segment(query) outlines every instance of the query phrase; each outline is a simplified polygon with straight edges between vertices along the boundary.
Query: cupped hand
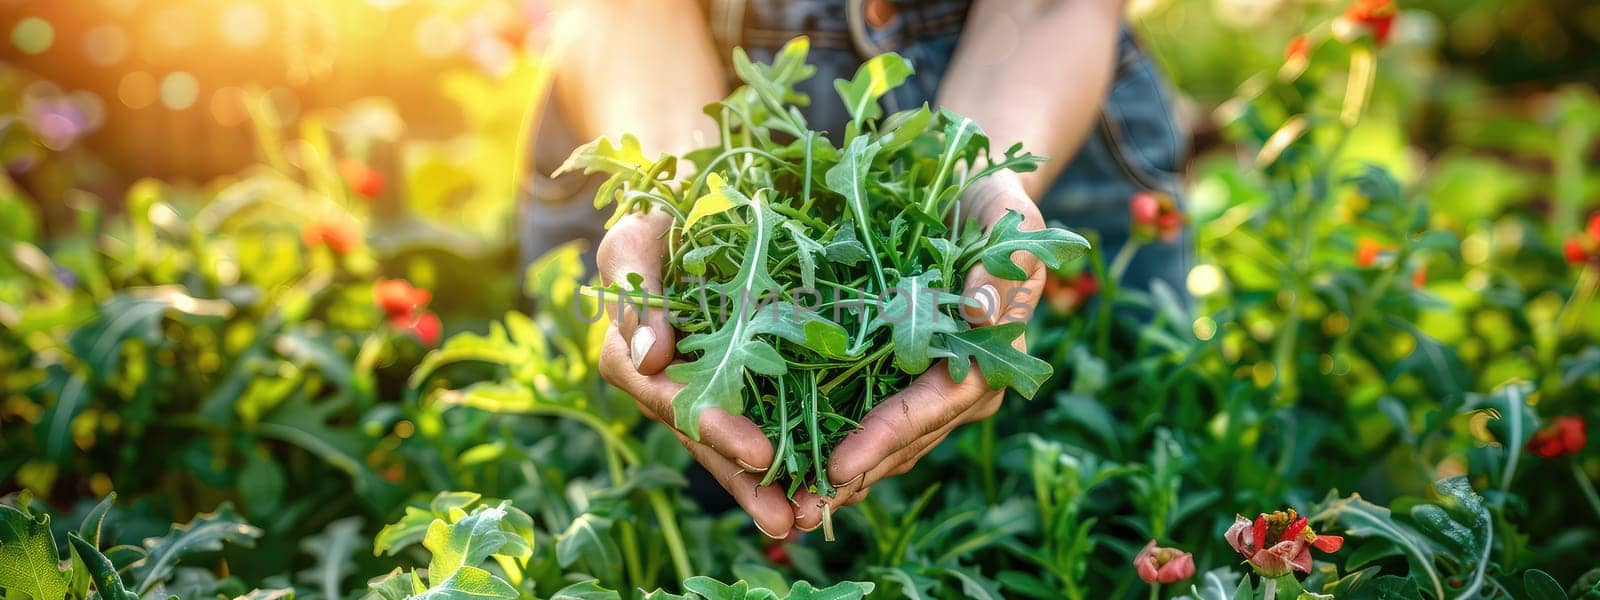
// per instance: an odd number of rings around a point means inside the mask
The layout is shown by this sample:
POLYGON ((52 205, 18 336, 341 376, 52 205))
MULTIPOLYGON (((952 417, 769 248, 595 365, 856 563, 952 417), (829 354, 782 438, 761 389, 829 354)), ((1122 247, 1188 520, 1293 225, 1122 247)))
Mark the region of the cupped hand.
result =
MULTIPOLYGON (((871 486, 880 480, 907 472, 959 425, 986 419, 998 411, 1005 391, 990 390, 975 364, 960 384, 952 380, 942 362, 915 378, 910 386, 880 403, 862 419, 860 429, 851 433, 834 449, 826 472, 835 491, 830 498, 806 490, 796 494, 795 526, 809 532, 822 524, 825 513, 864 500, 871 486)), ((963 314, 974 327, 1029 320, 1041 294, 1047 270, 1032 254, 1017 252, 1011 259, 1029 275, 1023 282, 994 277, 980 264, 966 274, 963 296, 970 301, 963 314)), ((974 184, 963 197, 964 216, 989 228, 1010 210, 1023 215, 1022 230, 1044 229, 1043 216, 1013 173, 1003 172, 974 184)), ((1025 351, 1025 340, 1019 336, 1013 345, 1025 351)))
MULTIPOLYGON (((751 516, 757 528, 770 537, 783 539, 795 524, 795 511, 781 486, 759 484, 774 459, 774 449, 760 429, 748 419, 714 407, 701 413, 699 424, 700 440, 691 440, 675 426, 672 399, 685 386, 668 378, 663 370, 674 361, 676 337, 663 310, 652 307, 639 314, 637 299, 619 299, 608 294, 602 300, 612 323, 606 334, 598 367, 603 379, 632 396, 644 416, 668 425, 691 454, 751 516)), ((659 211, 624 216, 603 238, 597 252, 597 262, 603 285, 617 284, 624 288, 631 273, 642 278, 641 288, 658 298, 662 291, 662 269, 667 253, 666 237, 672 225, 672 217, 659 211)))

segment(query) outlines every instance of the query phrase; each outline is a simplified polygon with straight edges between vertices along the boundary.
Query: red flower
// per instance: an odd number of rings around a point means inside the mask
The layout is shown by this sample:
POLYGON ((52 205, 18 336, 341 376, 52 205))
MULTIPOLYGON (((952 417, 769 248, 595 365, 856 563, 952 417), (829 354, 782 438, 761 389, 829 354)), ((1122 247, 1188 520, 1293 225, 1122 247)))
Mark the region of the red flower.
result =
POLYGON ((1543 458, 1551 459, 1576 453, 1584 447, 1587 441, 1586 423, 1581 417, 1563 416, 1552 419, 1550 425, 1534 434, 1527 443, 1528 451, 1543 458))
POLYGON ((1133 564, 1140 578, 1147 583, 1157 583, 1168 584, 1191 577, 1195 571, 1192 555, 1174 548, 1158 547, 1155 540, 1151 540, 1134 558, 1133 564))
POLYGON ((1575 236, 1566 240, 1563 247, 1565 259, 1571 264, 1577 265, 1588 261, 1591 257, 1581 237, 1575 236))
POLYGON ((1424 287, 1426 284, 1428 279, 1427 266, 1421 265, 1412 273, 1412 283, 1414 287, 1419 288, 1424 287))
POLYGON ((1310 49, 1310 41, 1307 35, 1301 34, 1291 39, 1285 50, 1285 61, 1302 60, 1308 57, 1310 49))
POLYGON ((1343 546, 1342 536, 1319 535, 1312 531, 1306 518, 1290 510, 1259 514, 1254 521, 1239 515, 1225 534, 1225 538, 1234 549, 1246 558, 1256 572, 1263 577, 1279 577, 1295 572, 1308 573, 1313 565, 1310 550, 1312 546, 1325 553, 1336 552, 1343 546))
POLYGON ((1363 268, 1367 268, 1373 266, 1384 249, 1378 242, 1372 239, 1363 237, 1357 240, 1357 248, 1355 254, 1355 260, 1358 265, 1363 268))
POLYGON ((1596 243, 1600 243, 1600 213, 1597 213, 1591 216, 1587 224, 1587 232, 1590 238, 1596 243))
POLYGON ((397 318, 392 316, 389 320, 390 325, 396 329, 415 336, 426 346, 431 348, 437 346, 442 336, 442 322, 436 314, 426 311, 420 311, 414 314, 397 318))
POLYGON ((1393 24, 1398 12, 1393 0, 1354 0, 1344 13, 1343 18, 1349 23, 1370 32, 1377 45, 1382 46, 1387 44, 1392 30, 1393 24))
POLYGON ((381 195, 386 187, 386 180, 382 174, 365 163, 351 158, 339 160, 337 167, 338 171, 348 187, 355 193, 370 200, 381 195))
POLYGON ((302 240, 308 249, 314 249, 324 244, 336 254, 343 255, 352 251, 360 245, 361 241, 360 235, 353 226, 344 221, 324 220, 317 220, 307 225, 302 231, 302 240))
POLYGON ((1140 191, 1131 196, 1129 206, 1133 232, 1135 236, 1146 240, 1158 238, 1169 243, 1177 238, 1186 220, 1171 197, 1164 193, 1148 191, 1140 191))
POLYGON ((414 287, 404 279, 379 280, 373 287, 374 301, 387 315, 390 319, 403 319, 411 317, 415 312, 426 307, 431 300, 431 294, 428 290, 414 287))
POLYGON ((1054 310, 1062 314, 1070 314, 1076 311, 1100 290, 1100 284, 1091 271, 1086 269, 1074 275, 1062 276, 1052 273, 1047 275, 1044 290, 1044 296, 1054 310))

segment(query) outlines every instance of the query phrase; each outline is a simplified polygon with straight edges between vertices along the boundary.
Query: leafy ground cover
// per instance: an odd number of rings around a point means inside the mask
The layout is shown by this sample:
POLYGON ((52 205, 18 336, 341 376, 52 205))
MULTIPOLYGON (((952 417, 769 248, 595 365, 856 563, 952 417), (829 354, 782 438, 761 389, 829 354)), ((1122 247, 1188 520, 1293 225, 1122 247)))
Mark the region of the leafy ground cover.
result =
MULTIPOLYGON (((1361 2, 1312 27, 1233 92, 1212 115, 1229 145, 1197 161, 1186 205, 1149 193, 1130 199, 1130 211, 1150 244, 1184 221, 1196 229, 1201 257, 1187 284, 1199 304, 1179 302, 1177 290, 1127 291, 1114 282, 1141 245, 1054 268, 1046 300, 1026 339, 1056 375, 933 451, 915 471, 879 485, 861 505, 835 515, 837 543, 811 535, 766 542, 741 514, 708 512, 685 492, 687 456, 668 431, 642 420, 630 401, 602 383, 595 369, 603 327, 576 245, 563 246, 516 275, 511 250, 456 242, 480 239, 379 200, 382 195, 431 193, 413 173, 387 182, 362 150, 378 143, 313 117, 290 133, 260 121, 262 165, 202 188, 147 182, 133 188, 120 215, 83 202, 50 207, 76 215, 69 228, 40 217, 25 177, 7 176, 0 200, 0 483, 10 495, 0 508, 0 586, 9 597, 231 597, 770 598, 940 597, 1045 598, 1580 598, 1600 595, 1592 560, 1600 503, 1590 481, 1600 470, 1585 434, 1600 383, 1600 251, 1592 161, 1600 109, 1592 90, 1566 89, 1511 109, 1453 90, 1423 104, 1389 61, 1408 59, 1381 3, 1361 2), (1378 160, 1386 124, 1419 120, 1420 105, 1443 113, 1442 151, 1397 162, 1378 160), (511 310, 511 297, 526 296, 537 310, 511 310)), ((72 160, 71 155, 39 155, 24 120, 0 149, 29 148, 30 161, 72 160)))

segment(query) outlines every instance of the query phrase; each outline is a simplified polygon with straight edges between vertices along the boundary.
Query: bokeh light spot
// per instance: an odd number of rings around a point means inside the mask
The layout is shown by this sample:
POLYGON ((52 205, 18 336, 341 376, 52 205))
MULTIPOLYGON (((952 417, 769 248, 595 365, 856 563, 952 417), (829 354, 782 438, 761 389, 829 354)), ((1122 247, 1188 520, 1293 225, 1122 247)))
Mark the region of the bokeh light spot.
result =
POLYGON ((218 124, 229 127, 238 125, 244 122, 248 117, 245 104, 245 93, 241 88, 231 86, 222 88, 212 94, 210 102, 210 112, 218 124))
POLYGON ((187 9, 176 7, 171 7, 157 13, 147 29, 147 38, 168 51, 184 50, 195 42, 198 26, 195 15, 187 9))
POLYGON ((13 27, 11 39, 17 49, 26 54, 40 54, 49 49, 55 40, 55 33, 51 24, 43 19, 35 17, 29 17, 21 20, 13 27))
POLYGON ((457 51, 462 43, 462 33, 459 26, 449 19, 442 16, 435 15, 427 18, 418 23, 416 31, 416 44, 421 53, 432 58, 443 58, 457 51))
POLYGON ((181 71, 168 74, 160 83, 160 97, 163 105, 172 110, 185 110, 192 106, 198 98, 199 90, 199 83, 194 75, 181 71))
POLYGON ((252 2, 235 4, 227 7, 220 13, 220 27, 225 40, 231 45, 242 48, 251 48, 261 45, 266 39, 270 28, 269 15, 259 4, 252 2))
POLYGON ((135 109, 140 109, 149 106, 157 99, 157 80, 149 73, 142 71, 134 71, 123 76, 118 86, 118 98, 125 106, 135 109))
POLYGON ((1221 289, 1223 284, 1223 273, 1217 266, 1209 264, 1200 264, 1192 268, 1187 278, 1187 286, 1192 294, 1199 297, 1208 296, 1215 293, 1221 289))
POLYGON ((84 38, 84 52, 91 63, 102 66, 111 66, 123 60, 127 54, 129 43, 127 35, 120 27, 110 24, 105 24, 93 28, 86 32, 84 38))

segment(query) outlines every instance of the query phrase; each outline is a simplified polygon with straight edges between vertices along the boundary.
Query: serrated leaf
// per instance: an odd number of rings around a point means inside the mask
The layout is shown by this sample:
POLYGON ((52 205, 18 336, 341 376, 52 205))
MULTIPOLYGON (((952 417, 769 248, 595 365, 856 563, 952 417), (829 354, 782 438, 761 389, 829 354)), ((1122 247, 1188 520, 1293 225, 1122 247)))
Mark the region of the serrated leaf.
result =
POLYGON ((1031 398, 1054 372, 1050 364, 1014 347, 1011 343, 1025 333, 1026 325, 1022 323, 1004 323, 940 336, 941 346, 957 357, 947 361, 952 379, 960 383, 965 377, 969 369, 968 358, 975 361, 989 387, 996 390, 1008 387, 1016 391, 1025 398, 1031 398))
POLYGON ((713 172, 708 175, 706 181, 706 193, 697 199, 685 219, 682 228, 686 231, 692 229, 696 223, 707 217, 723 213, 733 209, 736 205, 732 197, 724 191, 727 186, 725 179, 718 173, 713 172))
POLYGON ((845 358, 850 356, 848 333, 838 324, 821 315, 815 310, 784 301, 768 304, 762 307, 752 320, 750 325, 756 335, 769 334, 814 351, 823 356, 833 358, 845 358))
POLYGON ((873 268, 876 281, 882 290, 887 286, 872 238, 872 233, 865 228, 870 224, 866 183, 870 167, 880 148, 876 143, 870 143, 864 135, 851 140, 837 164, 825 173, 825 183, 828 188, 844 197, 858 238, 865 248, 866 260, 873 268))
POLYGON ((793 584, 784 600, 859 600, 874 592, 875 584, 868 582, 845 581, 824 588, 818 589, 808 582, 804 581, 798 581, 793 584))
POLYGON ((373 579, 368 582, 368 592, 363 596, 363 600, 404 600, 411 597, 417 593, 421 587, 420 579, 412 572, 407 572, 399 568, 396 568, 385 575, 373 579))
POLYGON ((827 253, 825 247, 807 235, 805 225, 800 221, 791 219, 785 221, 782 226, 790 239, 796 243, 795 256, 801 267, 801 273, 802 285, 808 289, 816 289, 816 278, 817 258, 827 253))
POLYGON ((109 512, 114 506, 117 496, 115 492, 110 492, 85 516, 78 529, 78 534, 96 548, 101 544, 101 531, 104 520, 109 512))
POLYGON ((912 66, 897 54, 891 52, 877 55, 861 65, 852 79, 848 81, 841 79, 835 80, 834 86, 855 124, 859 124, 867 120, 876 119, 883 114, 878 100, 891 90, 903 84, 914 72, 912 66))
POLYGON ((1047 228, 1030 231, 1021 231, 1022 215, 1014 211, 1009 211, 993 225, 983 246, 962 262, 962 270, 969 269, 980 261, 989 273, 1003 279, 1018 281, 1026 280, 1029 274, 1013 261, 1013 254, 1020 251, 1035 255, 1048 269, 1058 269, 1063 265, 1086 254, 1090 247, 1087 240, 1075 232, 1058 228, 1047 228))
POLYGON ((580 171, 585 174, 600 172, 612 174, 629 174, 640 173, 649 168, 653 161, 644 155, 640 141, 633 134, 624 134, 615 145, 610 139, 604 137, 598 138, 577 148, 551 176, 559 177, 567 173, 580 171))
POLYGON ((961 303, 960 296, 947 292, 942 286, 944 275, 935 269, 917 275, 902 277, 888 295, 879 315, 875 316, 870 327, 874 329, 887 325, 891 328, 891 338, 894 343, 895 364, 905 373, 918 374, 926 370, 938 354, 934 349, 935 336, 958 332, 959 322, 945 311, 944 307, 961 303))
POLYGON ((617 573, 620 560, 620 552, 615 541, 610 537, 611 519, 588 513, 580 514, 557 538, 556 547, 557 560, 562 567, 569 567, 580 559, 584 560, 591 572, 600 574, 617 573))
POLYGON ((778 217, 758 197, 749 202, 751 219, 741 268, 735 278, 714 286, 724 300, 732 303, 730 319, 712 332, 693 334, 679 341, 677 350, 686 354, 701 353, 695 360, 670 366, 666 371, 670 378, 687 385, 674 397, 674 425, 691 439, 699 440, 698 417, 706 408, 719 407, 734 415, 743 414, 742 392, 746 370, 766 375, 780 375, 786 371, 785 362, 769 344, 755 338, 756 332, 750 325, 758 302, 779 287, 769 273, 766 263, 778 217))
POLYGON ((741 580, 731 584, 726 584, 706 576, 697 576, 685 581, 683 585, 684 589, 699 595, 708 600, 778 600, 779 596, 771 590, 760 588, 753 588, 746 582, 741 580))
POLYGON ((828 261, 852 266, 871 259, 865 247, 856 237, 856 227, 853 219, 846 218, 835 231, 833 236, 825 247, 825 255, 828 261))
POLYGON ((249 548, 263 533, 260 529, 250 525, 235 513, 230 504, 224 503, 215 512, 200 514, 188 523, 172 526, 168 534, 158 538, 149 538, 144 541, 146 556, 132 565, 132 577, 138 582, 137 593, 143 595, 168 577, 184 556, 192 553, 218 551, 227 543, 249 548))

